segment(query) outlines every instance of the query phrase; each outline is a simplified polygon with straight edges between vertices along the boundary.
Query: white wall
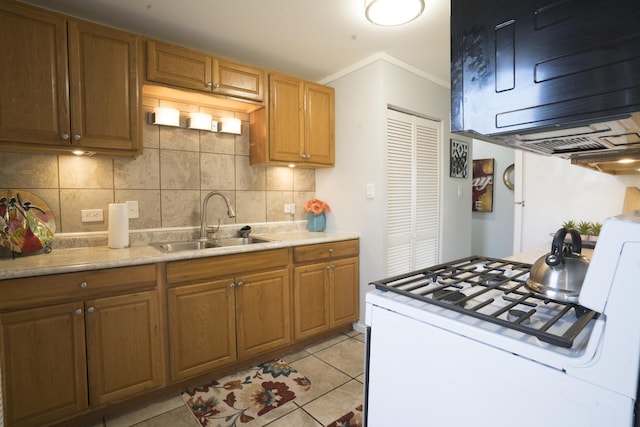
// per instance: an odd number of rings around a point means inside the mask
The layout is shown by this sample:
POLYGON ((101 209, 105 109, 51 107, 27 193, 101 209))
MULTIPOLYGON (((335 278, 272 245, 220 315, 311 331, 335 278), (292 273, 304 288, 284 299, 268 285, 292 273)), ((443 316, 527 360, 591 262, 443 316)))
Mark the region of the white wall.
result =
POLYGON ((347 231, 359 233, 361 237, 360 252, 360 317, 363 324, 365 294, 370 288, 367 283, 385 277, 386 259, 385 235, 386 213, 385 180, 385 165, 386 111, 389 104, 442 122, 443 145, 441 155, 442 223, 441 259, 448 260, 470 255, 471 218, 470 201, 465 198, 457 198, 457 184, 464 185, 464 194, 470 194, 470 178, 463 180, 449 178, 449 165, 448 156, 449 138, 450 90, 385 60, 376 60, 332 81, 324 82, 336 89, 336 168, 316 171, 316 196, 328 202, 332 209, 327 225, 327 231, 347 231), (366 199, 366 186, 369 182, 375 185, 376 194, 374 199, 366 199))
MULTIPOLYGON (((514 163, 514 149, 478 140, 473 140, 472 151, 472 159, 494 159, 493 212, 472 212, 472 254, 500 258, 507 257, 513 253, 514 191, 507 188, 503 181, 503 173, 508 166, 514 163)), ((471 198, 471 193, 467 197, 471 198)))
POLYGON ((569 160, 526 153, 523 162, 523 197, 525 204, 523 211, 522 252, 543 245, 550 245, 552 239, 549 233, 554 233, 566 220, 598 222, 602 223, 608 217, 622 213, 626 186, 640 187, 640 175, 624 175, 616 176, 595 171, 571 164, 569 160))

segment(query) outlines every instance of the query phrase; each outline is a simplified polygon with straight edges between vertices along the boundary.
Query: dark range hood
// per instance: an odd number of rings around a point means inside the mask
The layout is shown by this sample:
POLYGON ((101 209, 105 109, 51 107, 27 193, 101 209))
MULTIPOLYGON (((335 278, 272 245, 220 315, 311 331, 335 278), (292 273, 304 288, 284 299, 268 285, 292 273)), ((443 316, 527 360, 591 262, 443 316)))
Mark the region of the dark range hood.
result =
POLYGON ((452 66, 452 105, 451 130, 455 133, 537 153, 571 159, 573 163, 592 167, 611 173, 637 173, 640 166, 640 7, 636 0, 591 1, 587 0, 536 1, 532 0, 452 0, 451 8, 452 66), (618 160, 627 157, 638 159, 638 164, 623 168, 611 166, 618 160))

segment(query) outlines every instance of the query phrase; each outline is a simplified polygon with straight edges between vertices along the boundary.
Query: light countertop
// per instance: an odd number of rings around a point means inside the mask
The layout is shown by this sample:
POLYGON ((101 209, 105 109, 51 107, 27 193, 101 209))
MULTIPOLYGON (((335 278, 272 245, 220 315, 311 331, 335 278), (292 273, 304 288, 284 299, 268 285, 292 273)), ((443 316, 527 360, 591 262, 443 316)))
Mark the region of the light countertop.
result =
POLYGON ((269 240, 269 242, 195 250, 190 250, 168 253, 149 245, 137 246, 121 249, 111 249, 106 246, 88 247, 65 249, 55 249, 48 253, 40 253, 28 255, 19 255, 14 258, 0 259, 0 280, 6 279, 81 271, 165 262, 177 260, 197 258, 242 253, 310 244, 327 243, 335 241, 358 239, 358 235, 353 233, 292 231, 257 234, 251 236, 269 240))

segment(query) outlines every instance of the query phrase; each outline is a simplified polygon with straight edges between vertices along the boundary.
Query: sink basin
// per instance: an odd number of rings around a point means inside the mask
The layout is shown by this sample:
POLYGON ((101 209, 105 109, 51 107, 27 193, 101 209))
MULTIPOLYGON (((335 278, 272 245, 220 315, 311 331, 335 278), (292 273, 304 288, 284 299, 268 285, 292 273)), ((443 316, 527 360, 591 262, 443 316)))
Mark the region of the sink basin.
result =
POLYGON ((151 245, 157 248, 166 252, 172 252, 190 250, 195 250, 211 248, 218 247, 215 241, 180 241, 176 242, 168 242, 153 244, 151 245))
POLYGON ((268 240, 252 237, 245 238, 240 237, 236 238, 228 238, 202 241, 198 240, 192 241, 179 241, 173 242, 153 243, 151 245, 165 252, 173 252, 189 250, 197 250, 220 247, 225 247, 261 243, 268 242, 268 240))
POLYGON ((268 240, 252 237, 243 238, 242 236, 237 238, 232 238, 218 239, 214 241, 217 246, 233 246, 250 244, 270 242, 268 240))

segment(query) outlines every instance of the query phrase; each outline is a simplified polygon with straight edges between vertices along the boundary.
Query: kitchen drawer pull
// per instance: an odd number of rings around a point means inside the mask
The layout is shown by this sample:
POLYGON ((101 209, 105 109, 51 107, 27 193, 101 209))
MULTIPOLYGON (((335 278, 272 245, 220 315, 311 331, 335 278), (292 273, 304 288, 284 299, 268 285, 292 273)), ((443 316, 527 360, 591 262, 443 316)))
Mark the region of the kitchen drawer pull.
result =
POLYGON ((82 309, 79 308, 75 310, 75 314, 78 315, 82 315, 82 309))
POLYGON ((69 134, 65 133, 64 132, 61 136, 61 139, 66 141, 67 140, 69 139, 69 134))
POLYGON ((241 287, 245 284, 241 281, 239 282, 237 282, 237 286, 240 287, 241 287))
POLYGON ((80 283, 80 287, 83 289, 86 289, 88 287, 88 283, 85 281, 84 281, 80 283))
POLYGON ((89 313, 93 313, 95 312, 95 308, 92 306, 88 308, 87 311, 89 313))
POLYGON ((235 283, 231 283, 230 286, 230 288, 233 288, 237 285, 235 283))
POLYGON ((79 134, 74 134, 73 138, 75 141, 79 141, 81 139, 81 135, 79 134))
POLYGON ((213 85, 213 83, 211 82, 207 82, 206 85, 207 87, 211 88, 213 85))

